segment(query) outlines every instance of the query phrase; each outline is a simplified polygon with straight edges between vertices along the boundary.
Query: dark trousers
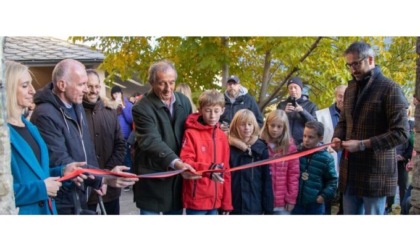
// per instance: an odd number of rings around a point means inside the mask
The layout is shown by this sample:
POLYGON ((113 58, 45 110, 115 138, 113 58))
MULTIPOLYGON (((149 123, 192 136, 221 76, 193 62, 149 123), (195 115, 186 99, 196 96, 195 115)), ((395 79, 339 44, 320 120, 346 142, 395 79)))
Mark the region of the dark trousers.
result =
POLYGON ((77 214, 76 212, 76 209, 73 207, 67 207, 63 208, 59 207, 61 208, 57 208, 57 211, 58 215, 77 215, 75 214, 84 215, 94 215, 97 213, 94 211, 89 210, 91 209, 79 209, 77 214))
POLYGON ((338 215, 343 215, 343 193, 340 192, 339 195, 339 210, 337 214, 338 215))
MULTIPOLYGON (((119 198, 116 199, 108 202, 104 202, 104 204, 105 210, 107 215, 119 215, 120 213, 120 207, 119 198)), ((99 204, 89 204, 88 206, 89 210, 95 211, 96 212, 98 205, 99 204)))
POLYGON ((296 204, 292 212, 292 215, 323 215, 325 212, 325 205, 323 204, 314 203, 309 205, 303 206, 299 206, 301 205, 296 204))
POLYGON ((333 200, 329 199, 331 200, 326 200, 324 204, 325 204, 325 213, 323 214, 327 215, 331 215, 331 211, 332 203, 333 200))
POLYGON ((131 169, 125 172, 131 172, 131 173, 133 172, 132 165, 133 165, 131 152, 131 145, 127 143, 126 144, 126 151, 124 161, 124 165, 130 168, 131 169))
POLYGON ((402 201, 401 202, 401 215, 408 215, 411 207, 411 196, 412 186, 409 186, 402 201))

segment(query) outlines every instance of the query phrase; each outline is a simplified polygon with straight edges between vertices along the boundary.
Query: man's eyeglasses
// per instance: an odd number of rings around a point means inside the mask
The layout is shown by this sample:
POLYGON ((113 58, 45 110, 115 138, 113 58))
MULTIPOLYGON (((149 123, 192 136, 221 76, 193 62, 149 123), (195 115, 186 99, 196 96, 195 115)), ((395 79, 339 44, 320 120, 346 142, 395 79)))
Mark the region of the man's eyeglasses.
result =
POLYGON ((227 85, 235 85, 239 83, 233 82, 227 82, 227 85))
POLYGON ((353 62, 351 63, 346 63, 346 67, 349 69, 354 68, 359 68, 361 64, 362 61, 366 59, 366 57, 365 57, 361 59, 353 62))

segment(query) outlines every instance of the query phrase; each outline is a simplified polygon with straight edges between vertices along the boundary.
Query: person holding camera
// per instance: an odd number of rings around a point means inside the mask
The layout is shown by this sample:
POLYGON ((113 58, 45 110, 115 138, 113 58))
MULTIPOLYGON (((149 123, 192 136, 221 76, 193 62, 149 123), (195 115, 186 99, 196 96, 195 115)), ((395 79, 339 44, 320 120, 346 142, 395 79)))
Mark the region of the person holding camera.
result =
POLYGON ((302 92, 303 88, 302 80, 298 77, 293 77, 287 82, 287 86, 289 94, 289 97, 285 101, 278 103, 277 109, 284 110, 287 114, 292 135, 296 145, 302 144, 303 138, 303 133, 304 127, 306 122, 313 121, 317 121, 316 114, 317 106, 309 100, 306 96, 302 96, 302 92))

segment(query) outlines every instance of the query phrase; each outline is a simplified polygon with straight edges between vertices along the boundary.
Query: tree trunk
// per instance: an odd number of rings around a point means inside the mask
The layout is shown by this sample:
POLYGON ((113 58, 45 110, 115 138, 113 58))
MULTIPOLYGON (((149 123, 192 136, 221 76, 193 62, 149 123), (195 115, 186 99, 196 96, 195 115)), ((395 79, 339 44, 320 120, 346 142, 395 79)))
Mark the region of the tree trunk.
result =
POLYGON ((257 101, 259 104, 259 106, 261 106, 260 102, 264 101, 267 91, 270 78, 270 71, 272 55, 271 53, 271 49, 267 51, 266 51, 265 55, 264 66, 262 82, 262 86, 261 87, 259 100, 257 101))
MULTIPOLYGON (((269 105, 269 104, 279 93, 288 79, 296 72, 299 70, 297 67, 293 67, 288 73, 285 78, 284 80, 279 83, 278 82, 278 86, 268 98, 259 101, 260 110, 264 112, 265 107, 269 105)), ((315 41, 304 55, 300 58, 299 62, 301 63, 305 61, 305 60, 317 47, 319 43, 323 37, 318 37, 315 41)))
POLYGON ((10 166, 11 162, 10 141, 9 135, 9 131, 7 125, 5 103, 6 105, 5 97, 3 76, 4 70, 3 51, 4 37, 0 37, 0 103, 0 215, 11 214, 16 214, 15 202, 13 188, 13 183, 10 166))
MULTIPOLYGON (((228 79, 229 73, 229 65, 226 61, 223 63, 222 70, 222 88, 225 89, 226 87, 227 77, 228 79)), ((229 44, 228 45, 229 40, 228 37, 222 37, 221 40, 222 46, 225 47, 226 51, 230 51, 228 50, 229 44)))
MULTIPOLYGON (((412 182, 413 189, 412 190, 412 194, 411 201, 412 207, 410 210, 410 214, 416 214, 416 215, 420 214, 420 164, 419 160, 420 144, 420 105, 418 104, 415 108, 415 118, 414 129, 416 133, 415 135, 414 148, 417 154, 414 160, 414 164, 412 182)), ((420 57, 418 57, 417 61, 416 72, 415 92, 415 96, 419 101, 420 95, 420 57)), ((420 56, 420 38, 418 36, 416 46, 416 53, 420 56)))

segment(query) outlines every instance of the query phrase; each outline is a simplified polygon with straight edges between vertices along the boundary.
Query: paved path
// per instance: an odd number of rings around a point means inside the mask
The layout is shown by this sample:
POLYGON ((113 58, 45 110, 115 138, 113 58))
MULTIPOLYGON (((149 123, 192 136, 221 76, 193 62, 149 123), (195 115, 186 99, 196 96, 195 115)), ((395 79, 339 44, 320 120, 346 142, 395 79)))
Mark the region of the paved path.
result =
MULTIPOLYGON (((120 214, 123 215, 139 215, 139 210, 135 205, 133 201, 133 191, 131 190, 127 192, 123 191, 121 192, 120 203, 120 214)), ((397 196, 397 199, 394 205, 393 204, 393 209, 392 213, 389 214, 393 215, 399 215, 401 210, 399 205, 399 201, 397 196)), ((332 209, 332 215, 336 215, 338 211, 338 206, 333 204, 332 209)), ((397 194, 398 195, 398 191, 397 194)))
POLYGON ((120 200, 120 214, 123 215, 138 215, 139 213, 139 209, 136 207, 134 202, 133 201, 133 192, 130 188, 130 191, 126 192, 127 191, 122 190, 120 200))

